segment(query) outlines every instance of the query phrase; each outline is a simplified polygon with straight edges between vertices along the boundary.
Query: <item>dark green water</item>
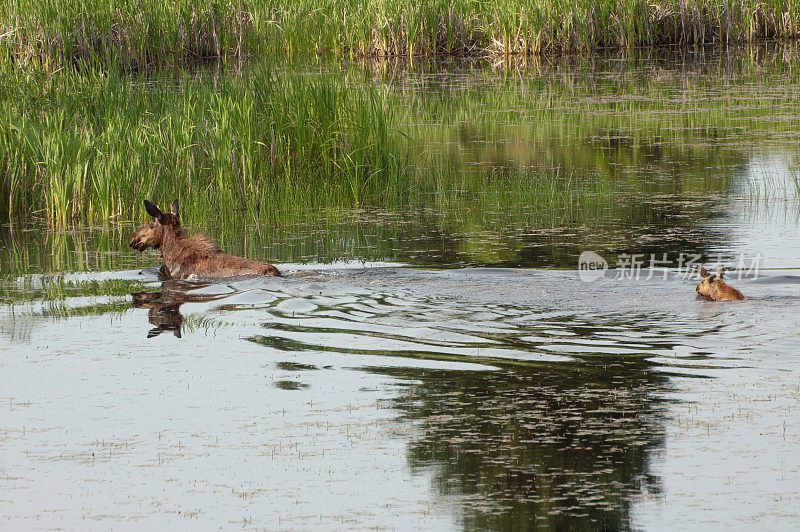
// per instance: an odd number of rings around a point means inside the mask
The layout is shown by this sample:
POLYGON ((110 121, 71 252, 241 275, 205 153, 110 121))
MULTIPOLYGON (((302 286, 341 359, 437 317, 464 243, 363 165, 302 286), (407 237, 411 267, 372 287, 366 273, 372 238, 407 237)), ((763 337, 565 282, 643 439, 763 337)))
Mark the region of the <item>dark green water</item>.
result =
POLYGON ((187 212, 187 225, 215 236, 226 251, 273 260, 287 277, 198 284, 156 280, 157 253, 138 254, 126 246, 136 223, 51 230, 35 223, 3 227, 0 233, 0 374, 5 385, 0 397, 0 516, 16 529, 54 529, 241 527, 248 529, 553 529, 586 530, 781 527, 800 518, 798 303, 800 299, 798 58, 791 49, 767 48, 538 64, 300 65, 308 76, 335 73, 355 84, 376 84, 395 107, 414 158, 406 190, 398 199, 309 210, 285 205, 283 222, 253 219, 221 206, 218 217, 204 220, 187 212), (731 283, 748 296, 742 303, 712 303, 697 299, 686 259, 727 264, 731 283), (577 269, 583 251, 598 252, 611 266, 599 279, 584 283, 577 269))

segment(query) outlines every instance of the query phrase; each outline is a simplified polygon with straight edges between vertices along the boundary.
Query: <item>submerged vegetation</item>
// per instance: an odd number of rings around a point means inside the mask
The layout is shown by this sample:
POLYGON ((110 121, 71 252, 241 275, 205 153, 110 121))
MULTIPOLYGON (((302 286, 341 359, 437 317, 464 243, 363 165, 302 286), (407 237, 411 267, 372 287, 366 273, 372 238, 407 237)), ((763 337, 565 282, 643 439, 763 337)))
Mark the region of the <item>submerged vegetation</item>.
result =
POLYGON ((602 48, 629 48, 654 45, 751 42, 756 40, 796 38, 800 32, 800 0, 663 0, 656 2, 641 0, 605 0, 597 3, 578 0, 431 0, 424 2, 405 0, 355 2, 351 0, 271 0, 263 2, 250 0, 191 0, 187 2, 161 2, 154 0, 134 0, 91 2, 80 0, 14 0, 0 10, 0 49, 18 64, 37 63, 54 69, 77 62, 88 65, 112 65, 135 70, 201 61, 208 58, 311 53, 351 56, 410 55, 497 55, 587 51, 602 48))

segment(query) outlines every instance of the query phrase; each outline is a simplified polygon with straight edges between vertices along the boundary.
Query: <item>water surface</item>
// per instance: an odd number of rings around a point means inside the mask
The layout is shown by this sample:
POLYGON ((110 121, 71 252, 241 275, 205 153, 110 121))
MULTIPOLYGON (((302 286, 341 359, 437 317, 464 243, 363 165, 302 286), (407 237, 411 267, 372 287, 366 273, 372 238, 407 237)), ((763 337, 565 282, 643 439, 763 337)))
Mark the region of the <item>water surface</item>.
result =
POLYGON ((419 142, 418 180, 402 205, 301 213, 289 223, 194 222, 232 252, 275 260, 286 278, 193 283, 157 280, 157 253, 138 254, 126 247, 133 224, 48 230, 37 224, 4 226, 0 235, 0 373, 4 385, 0 400, 0 518, 16 529, 196 528, 293 529, 391 528, 458 529, 557 528, 579 529, 780 528, 799 519, 800 285, 798 224, 796 66, 794 55, 758 51, 492 68, 476 64, 342 67, 342 74, 385 87, 405 115, 409 142, 419 142), (756 266, 729 280, 748 297, 744 302, 716 303, 698 300, 684 256, 709 264, 756 266), (593 282, 580 281, 577 256, 591 249, 609 261, 609 271, 593 282), (530 182, 542 174, 559 176, 544 193, 530 182), (632 255, 643 261, 639 270, 629 268, 632 255))

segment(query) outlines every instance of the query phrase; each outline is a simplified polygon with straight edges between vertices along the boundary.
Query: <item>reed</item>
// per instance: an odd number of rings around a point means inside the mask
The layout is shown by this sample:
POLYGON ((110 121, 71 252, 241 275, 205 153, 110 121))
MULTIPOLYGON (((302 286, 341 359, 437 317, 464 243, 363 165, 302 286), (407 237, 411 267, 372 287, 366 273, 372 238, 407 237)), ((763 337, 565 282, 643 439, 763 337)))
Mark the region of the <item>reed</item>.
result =
POLYGON ((7 68, 0 85, 0 218, 20 221, 43 216, 52 226, 81 222, 141 220, 143 198, 166 204, 180 197, 188 224, 290 222, 304 212, 323 218, 332 210, 371 207, 399 209, 431 204, 431 198, 483 202, 495 183, 512 183, 521 204, 537 205, 598 195, 591 190, 643 191, 655 182, 623 169, 665 161, 685 161, 677 173, 672 166, 661 171, 677 178, 658 185, 663 193, 697 192, 718 187, 706 168, 729 168, 746 163, 746 150, 768 136, 788 138, 797 131, 796 121, 781 118, 800 105, 800 96, 788 80, 797 78, 797 69, 778 60, 775 64, 760 63, 753 87, 774 87, 768 100, 751 91, 727 91, 715 73, 655 71, 645 80, 620 72, 586 72, 583 78, 565 80, 558 68, 532 76, 478 71, 461 82, 471 90, 454 92, 451 87, 408 83, 391 73, 377 73, 365 84, 361 68, 312 77, 255 66, 245 75, 216 78, 166 73, 143 79, 97 71, 77 73, 69 69, 50 75, 7 68))
MULTIPOLYGON (((1 185, 8 199, 0 208, 5 217, 18 218, 24 213, 43 211, 51 223, 62 224, 77 220, 116 220, 130 217, 143 198, 170 199, 181 196, 185 205, 209 205, 209 197, 220 212, 250 212, 252 217, 275 218, 281 205, 309 208, 323 204, 358 205, 366 197, 390 192, 399 172, 397 149, 386 124, 392 117, 375 90, 348 91, 344 84, 330 79, 310 80, 300 76, 279 76, 266 69, 246 78, 225 77, 216 88, 206 80, 184 76, 144 83, 108 74, 77 74, 67 71, 45 78, 20 72, 4 77, 3 101, 8 104, 0 113, 0 167, 6 171, 1 185)), ((208 209, 196 215, 209 215, 208 209)))
POLYGON ((221 57, 237 60, 247 56, 282 55, 310 53, 346 56, 482 55, 537 54, 582 52, 605 48, 627 49, 656 45, 751 42, 761 39, 796 39, 800 26, 800 0, 663 0, 656 2, 641 0, 604 0, 600 3, 583 0, 429 0, 421 3, 410 0, 264 0, 189 0, 185 2, 160 2, 156 0, 128 0, 87 2, 83 0, 15 0, 0 10, 0 48, 6 59, 23 66, 35 64, 54 70, 70 64, 90 68, 113 66, 130 70, 143 70, 165 65, 190 64, 221 57))

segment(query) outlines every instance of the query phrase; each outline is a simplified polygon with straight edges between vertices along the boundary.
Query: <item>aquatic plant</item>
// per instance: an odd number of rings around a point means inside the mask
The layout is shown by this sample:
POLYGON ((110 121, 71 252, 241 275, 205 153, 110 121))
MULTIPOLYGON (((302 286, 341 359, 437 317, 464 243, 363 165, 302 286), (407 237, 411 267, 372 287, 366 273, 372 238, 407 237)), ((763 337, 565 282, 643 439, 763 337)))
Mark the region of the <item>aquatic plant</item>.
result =
POLYGON ((760 39, 787 39, 797 37, 800 26, 800 2, 796 0, 740 0, 720 2, 708 0, 663 0, 655 3, 642 0, 605 0, 599 3, 582 0, 430 0, 422 3, 409 0, 301 0, 271 0, 259 3, 252 0, 190 0, 186 2, 159 2, 155 0, 132 0, 89 2, 81 0, 18 0, 7 3, 0 12, 0 49, 7 59, 24 66, 35 64, 54 70, 70 64, 90 69, 111 66, 137 71, 165 65, 191 64, 222 56, 234 59, 255 55, 329 54, 346 56, 479 55, 537 54, 585 51, 603 48, 629 49, 640 46, 684 44, 750 42, 760 39))
MULTIPOLYGON (((566 80, 558 68, 538 67, 537 76, 520 76, 516 70, 478 70, 459 79, 460 91, 445 83, 406 84, 402 73, 369 69, 372 79, 364 83, 364 70, 357 67, 314 76, 254 64, 243 76, 215 76, 161 73, 142 79, 96 71, 80 73, 67 69, 51 75, 8 68, 0 82, 0 218, 18 221, 44 217, 52 226, 81 222, 144 220, 142 198, 166 204, 179 197, 192 226, 282 223, 315 218, 337 224, 335 210, 370 207, 399 209, 438 205, 445 213, 457 205, 496 205, 496 209, 527 209, 541 216, 563 216, 562 208, 593 209, 616 194, 705 192, 719 189, 719 181, 707 170, 745 164, 744 151, 757 135, 780 135, 797 130, 794 122, 782 120, 781 110, 796 109, 800 99, 780 57, 758 61, 759 84, 772 87, 769 100, 750 91, 730 91, 714 72, 660 69, 656 62, 644 78, 620 62, 617 72, 588 69, 566 80), (671 159, 682 165, 675 180, 642 180, 624 169, 671 159)), ((720 72, 740 76, 723 57, 720 72)))
POLYGON ((41 210, 52 223, 63 224, 73 220, 115 220, 133 215, 132 206, 147 198, 171 200, 180 197, 188 206, 207 202, 200 198, 214 198, 215 210, 233 215, 244 210, 257 217, 274 218, 280 205, 309 206, 328 204, 359 204, 366 196, 388 192, 400 171, 395 139, 387 133, 391 113, 373 88, 350 92, 344 83, 328 78, 313 80, 294 75, 280 76, 266 69, 246 78, 227 77, 217 85, 193 77, 163 78, 152 84, 105 74, 77 75, 67 71, 46 78, 17 72, 4 78, 1 99, 8 104, 0 113, 0 186, 8 199, 0 208, 0 215, 10 217, 41 210))

